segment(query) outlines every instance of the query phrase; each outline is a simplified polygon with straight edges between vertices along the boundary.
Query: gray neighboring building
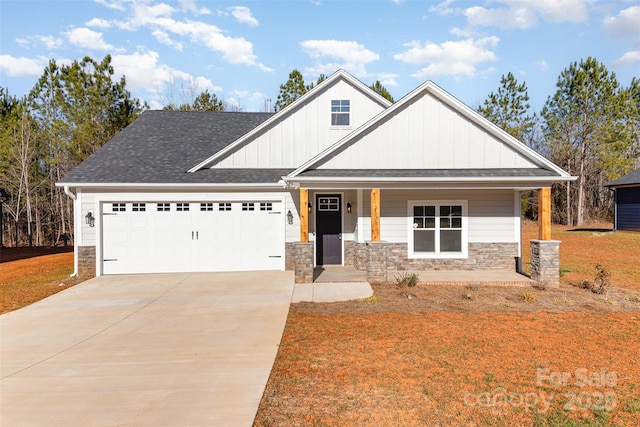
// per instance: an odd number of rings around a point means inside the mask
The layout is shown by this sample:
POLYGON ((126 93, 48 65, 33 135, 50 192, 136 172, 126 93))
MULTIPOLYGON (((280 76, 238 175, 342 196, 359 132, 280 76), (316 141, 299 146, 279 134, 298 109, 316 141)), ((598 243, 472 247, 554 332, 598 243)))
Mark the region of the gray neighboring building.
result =
POLYGON ((608 183, 606 186, 612 189, 615 195, 615 207, 614 230, 621 230, 640 231, 640 169, 637 169, 632 172, 614 181, 608 183))

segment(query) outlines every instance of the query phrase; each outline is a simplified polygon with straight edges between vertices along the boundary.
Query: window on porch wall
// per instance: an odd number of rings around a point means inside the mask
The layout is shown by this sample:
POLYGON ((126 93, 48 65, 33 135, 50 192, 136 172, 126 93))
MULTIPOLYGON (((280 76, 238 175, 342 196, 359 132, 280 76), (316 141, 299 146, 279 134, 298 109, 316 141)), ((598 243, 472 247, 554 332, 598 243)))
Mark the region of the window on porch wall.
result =
POLYGON ((467 251, 466 201, 449 201, 439 202, 417 201, 410 202, 409 215, 410 229, 408 239, 409 257, 418 258, 428 258, 432 257, 443 258, 455 258, 466 257, 467 251))

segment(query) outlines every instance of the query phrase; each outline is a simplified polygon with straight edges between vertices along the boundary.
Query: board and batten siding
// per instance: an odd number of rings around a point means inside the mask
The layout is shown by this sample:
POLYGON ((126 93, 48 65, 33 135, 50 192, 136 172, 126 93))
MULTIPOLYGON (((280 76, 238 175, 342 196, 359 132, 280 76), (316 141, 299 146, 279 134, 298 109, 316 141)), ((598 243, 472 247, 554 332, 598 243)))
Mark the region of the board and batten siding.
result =
MULTIPOLYGON (((382 189, 381 194, 381 240, 392 243, 407 243, 407 212, 409 200, 438 200, 442 201, 451 200, 468 200, 468 239, 469 243, 517 242, 515 229, 519 223, 514 216, 514 190, 386 190, 382 189)), ((370 240, 371 226, 368 208, 363 210, 362 231, 363 241, 370 240)), ((370 191, 363 189, 363 207, 370 207, 370 191)))
POLYGON ((356 128, 382 111, 385 108, 373 100, 344 80, 339 80, 332 85, 294 110, 283 116, 280 120, 212 166, 214 168, 295 168, 321 152, 356 128), (350 100, 350 126, 331 126, 331 100, 350 100))
POLYGON ((537 168, 537 166, 516 151, 429 94, 425 94, 381 122, 377 127, 355 139, 336 153, 332 158, 317 166, 320 169, 445 169, 468 168, 537 168))

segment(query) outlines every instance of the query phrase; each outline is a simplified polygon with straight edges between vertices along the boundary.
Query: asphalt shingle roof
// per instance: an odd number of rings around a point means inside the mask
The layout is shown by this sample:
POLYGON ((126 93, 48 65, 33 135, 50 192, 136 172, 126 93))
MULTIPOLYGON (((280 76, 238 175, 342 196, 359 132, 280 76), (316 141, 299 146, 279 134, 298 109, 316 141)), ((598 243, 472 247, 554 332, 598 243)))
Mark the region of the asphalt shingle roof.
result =
POLYGON ((273 113, 156 111, 151 110, 143 113, 137 120, 114 137, 82 163, 67 174, 60 182, 67 183, 227 183, 275 182, 292 170, 241 170, 237 169, 217 170, 206 169, 195 173, 186 173, 187 170, 228 145, 269 118, 273 113))
POLYGON ((640 185, 640 169, 636 169, 630 173, 614 181, 612 181, 606 184, 607 187, 613 187, 627 185, 640 185))

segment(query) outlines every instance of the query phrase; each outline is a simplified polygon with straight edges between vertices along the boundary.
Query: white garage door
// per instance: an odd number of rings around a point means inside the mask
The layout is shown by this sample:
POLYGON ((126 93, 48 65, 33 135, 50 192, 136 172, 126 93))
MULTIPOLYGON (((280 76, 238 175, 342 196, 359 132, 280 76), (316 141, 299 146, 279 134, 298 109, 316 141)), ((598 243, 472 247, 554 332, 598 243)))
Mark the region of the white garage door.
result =
POLYGON ((102 207, 102 254, 103 274, 110 274, 213 271, 284 270, 284 215, 281 201, 207 202, 192 202, 105 202, 102 207))

